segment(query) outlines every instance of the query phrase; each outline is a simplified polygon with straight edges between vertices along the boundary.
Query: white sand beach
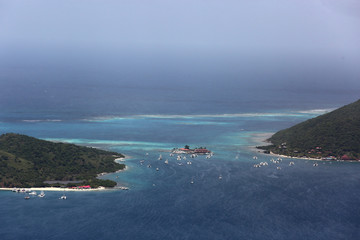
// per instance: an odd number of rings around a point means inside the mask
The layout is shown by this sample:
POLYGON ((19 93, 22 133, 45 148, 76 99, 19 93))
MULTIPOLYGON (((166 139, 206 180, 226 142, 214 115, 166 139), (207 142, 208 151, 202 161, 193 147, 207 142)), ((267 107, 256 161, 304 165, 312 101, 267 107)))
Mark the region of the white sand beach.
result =
MULTIPOLYGON (((261 154, 273 156, 277 158, 299 159, 305 160, 318 161, 343 161, 341 160, 332 160, 320 158, 300 157, 295 157, 284 155, 276 154, 270 151, 270 153, 265 153, 260 149, 256 148, 256 146, 264 146, 272 144, 266 140, 271 137, 274 133, 258 133, 252 135, 252 141, 257 145, 251 146, 250 145, 250 149, 253 151, 261 154)), ((354 160, 348 160, 345 162, 358 162, 360 161, 354 160)))
MULTIPOLYGON (((128 190, 129 188, 119 186, 121 187, 107 188, 103 187, 84 189, 74 188, 70 188, 52 187, 40 187, 22 188, 15 188, 17 189, 23 189, 29 192, 30 191, 58 191, 62 192, 66 191, 71 192, 82 192, 97 191, 101 191, 120 190, 128 190)), ((12 191, 14 188, 0 188, 0 191, 12 191)))
MULTIPOLYGON (((16 188, 19 189, 24 189, 30 191, 81 191, 79 192, 86 191, 98 191, 111 190, 113 189, 108 189, 101 187, 97 188, 85 189, 75 189, 69 188, 51 187, 34 187, 30 188, 16 188)), ((1 191, 11 191, 15 188, 0 188, 1 191)))

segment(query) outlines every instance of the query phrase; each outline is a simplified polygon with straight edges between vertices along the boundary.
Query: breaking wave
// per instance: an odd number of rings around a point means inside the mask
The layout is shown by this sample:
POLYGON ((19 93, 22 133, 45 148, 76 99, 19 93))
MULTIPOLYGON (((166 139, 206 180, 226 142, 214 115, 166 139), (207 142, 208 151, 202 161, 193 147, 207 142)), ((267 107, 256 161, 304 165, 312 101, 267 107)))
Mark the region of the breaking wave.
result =
POLYGON ((108 116, 96 117, 87 119, 83 119, 83 121, 94 122, 98 122, 117 121, 133 119, 142 119, 146 118, 151 119, 188 119, 201 118, 205 119, 212 118, 240 118, 273 117, 300 117, 315 116, 323 114, 331 111, 335 109, 314 109, 310 110, 304 110, 284 112, 274 112, 252 113, 243 113, 221 114, 192 114, 194 115, 189 114, 185 115, 173 114, 144 114, 140 115, 120 116, 108 116))

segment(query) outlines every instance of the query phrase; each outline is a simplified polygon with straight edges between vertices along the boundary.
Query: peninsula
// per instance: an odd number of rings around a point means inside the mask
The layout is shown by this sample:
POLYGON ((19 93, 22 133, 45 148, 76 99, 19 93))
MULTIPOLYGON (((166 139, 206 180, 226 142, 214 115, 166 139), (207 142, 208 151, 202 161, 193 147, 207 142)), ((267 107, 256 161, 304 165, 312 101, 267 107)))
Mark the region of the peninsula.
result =
POLYGON ((293 157, 298 157, 313 158, 327 160, 360 160, 360 100, 333 111, 309 120, 303 122, 294 126, 276 133, 267 140, 271 145, 257 147, 267 153, 271 153, 293 157))
POLYGON ((56 143, 42 140, 20 134, 8 133, 0 136, 0 187, 5 188, 17 187, 19 188, 42 187, 72 187, 88 185, 92 188, 96 188, 100 186, 107 187, 112 187, 116 186, 116 182, 109 180, 97 179, 98 174, 106 172, 113 172, 124 169, 126 165, 117 163, 114 160, 118 158, 123 158, 123 155, 115 152, 110 152, 94 148, 87 147, 64 143, 56 143))

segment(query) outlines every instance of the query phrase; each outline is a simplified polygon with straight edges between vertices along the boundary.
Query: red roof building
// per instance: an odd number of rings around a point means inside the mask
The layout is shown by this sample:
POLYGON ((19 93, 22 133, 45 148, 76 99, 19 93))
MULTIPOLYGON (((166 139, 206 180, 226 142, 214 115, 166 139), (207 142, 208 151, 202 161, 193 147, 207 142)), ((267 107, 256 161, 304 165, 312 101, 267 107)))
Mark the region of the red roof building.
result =
POLYGON ((345 155, 344 154, 341 158, 341 160, 351 160, 351 158, 349 156, 345 155))
POLYGON ((190 151, 190 149, 185 148, 181 148, 178 150, 185 151, 190 151))
POLYGON ((199 154, 203 153, 202 154, 210 153, 210 151, 206 149, 196 149, 195 148, 194 153, 201 153, 199 154))

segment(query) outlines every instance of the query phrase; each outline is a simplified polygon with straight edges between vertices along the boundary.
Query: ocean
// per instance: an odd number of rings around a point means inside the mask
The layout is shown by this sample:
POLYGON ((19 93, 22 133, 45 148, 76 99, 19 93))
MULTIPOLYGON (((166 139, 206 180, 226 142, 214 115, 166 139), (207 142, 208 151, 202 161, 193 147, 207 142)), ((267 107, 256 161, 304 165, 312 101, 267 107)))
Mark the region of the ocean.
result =
POLYGON ((1 92, 0 134, 10 132, 25 134, 46 140, 72 143, 120 152, 126 155, 127 171, 109 174, 103 177, 117 181, 119 185, 129 187, 128 191, 115 190, 100 192, 68 192, 66 201, 59 200, 60 192, 46 192, 45 198, 35 198, 25 201, 22 194, 0 191, 0 235, 2 240, 13 239, 132 239, 194 239, 198 240, 247 239, 261 240, 314 239, 360 239, 360 164, 343 162, 321 162, 315 168, 312 161, 286 158, 279 164, 270 163, 272 156, 259 153, 253 148, 273 133, 356 100, 356 94, 343 94, 295 92, 290 89, 280 91, 259 89, 231 91, 224 93, 208 90, 204 93, 198 89, 186 91, 175 88, 156 88, 140 87, 117 88, 106 85, 86 86, 38 86, 27 89, 20 89, 14 85, 1 92), (212 157, 199 156, 191 160, 192 164, 186 164, 189 159, 178 161, 175 156, 170 156, 170 149, 186 146, 205 147, 215 153, 212 157), (269 165, 254 169, 253 164, 267 161, 269 165), (294 166, 289 166, 290 161, 294 162, 294 166), (164 159, 158 160, 160 153, 164 159), (163 163, 168 158, 169 164, 163 163))

